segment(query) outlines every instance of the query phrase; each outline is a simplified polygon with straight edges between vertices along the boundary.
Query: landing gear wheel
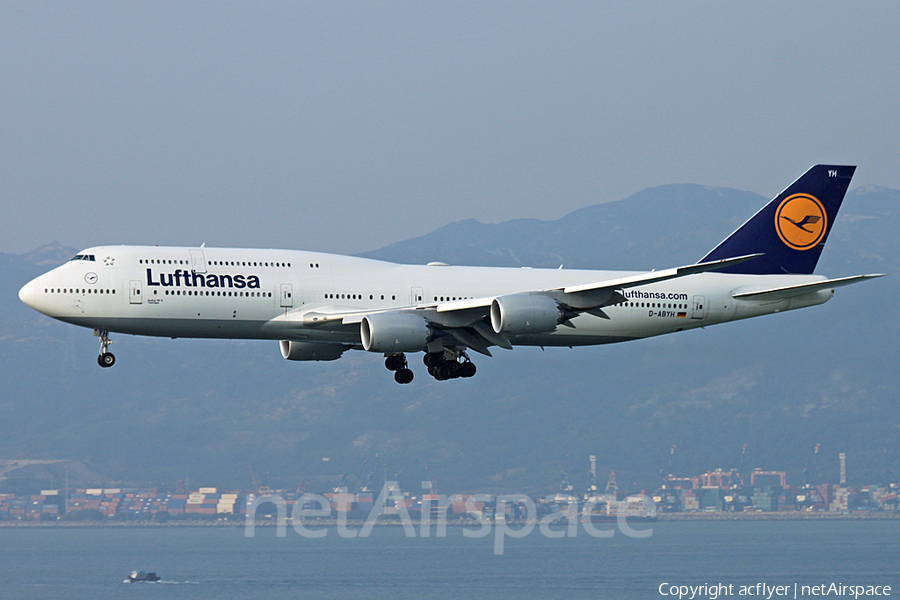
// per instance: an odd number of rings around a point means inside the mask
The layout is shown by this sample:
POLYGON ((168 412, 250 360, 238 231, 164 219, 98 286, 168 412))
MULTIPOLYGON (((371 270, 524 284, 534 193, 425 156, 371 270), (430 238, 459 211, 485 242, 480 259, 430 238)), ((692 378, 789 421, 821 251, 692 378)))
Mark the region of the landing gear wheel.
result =
POLYGON ((413 371, 407 368, 401 368, 395 372, 394 377, 396 382, 400 384, 407 384, 413 381, 414 375, 413 371))
POLYGON ((94 330, 94 335, 100 338, 100 349, 97 361, 100 366, 106 368, 113 366, 115 363, 115 358, 113 354, 107 351, 108 347, 113 343, 109 338, 107 330, 98 330, 94 330))
POLYGON ((437 367, 445 362, 442 353, 426 353, 423 358, 424 364, 428 367, 437 367))
POLYGON ((460 364, 459 373, 460 377, 467 378, 471 377, 475 375, 477 369, 475 364, 471 362, 464 362, 460 364))
POLYGON ((385 360, 385 366, 388 370, 393 371, 398 371, 402 369, 406 368, 407 362, 406 358, 404 354, 394 354, 389 356, 385 360))
POLYGON ((433 375, 436 380, 441 381, 450 380, 453 376, 449 364, 445 363, 438 367, 434 368, 434 373, 433 375))

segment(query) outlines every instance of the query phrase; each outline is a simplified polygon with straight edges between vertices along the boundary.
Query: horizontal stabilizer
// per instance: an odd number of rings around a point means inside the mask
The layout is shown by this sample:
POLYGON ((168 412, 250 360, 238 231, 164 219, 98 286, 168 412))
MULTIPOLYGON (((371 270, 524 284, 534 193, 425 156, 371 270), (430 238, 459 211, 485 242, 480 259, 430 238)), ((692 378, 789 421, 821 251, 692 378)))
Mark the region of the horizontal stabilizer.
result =
POLYGON ((796 285, 781 287, 758 291, 736 293, 731 296, 736 299, 773 300, 786 299, 827 289, 832 289, 860 282, 866 280, 884 276, 884 274, 867 274, 796 285))

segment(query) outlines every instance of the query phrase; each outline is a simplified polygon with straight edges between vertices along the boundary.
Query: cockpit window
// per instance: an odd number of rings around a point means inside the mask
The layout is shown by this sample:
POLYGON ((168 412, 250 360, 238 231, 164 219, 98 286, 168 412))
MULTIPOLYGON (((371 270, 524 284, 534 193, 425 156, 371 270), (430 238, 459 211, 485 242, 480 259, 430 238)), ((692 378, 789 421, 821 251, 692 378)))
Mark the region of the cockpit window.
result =
POLYGON ((79 254, 80 255, 75 255, 70 261, 84 260, 88 261, 95 262, 95 255, 86 255, 88 254, 83 255, 79 254))

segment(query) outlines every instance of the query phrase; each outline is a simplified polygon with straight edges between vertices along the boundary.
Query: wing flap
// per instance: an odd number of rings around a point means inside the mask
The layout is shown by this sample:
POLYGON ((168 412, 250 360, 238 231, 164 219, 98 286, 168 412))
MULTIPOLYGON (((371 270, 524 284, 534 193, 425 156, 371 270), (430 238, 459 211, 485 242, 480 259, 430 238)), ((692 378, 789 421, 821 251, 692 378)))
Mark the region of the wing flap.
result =
POLYGON ((454 328, 449 330, 449 332, 458 342, 474 351, 489 357, 492 357, 487 345, 482 342, 462 328, 454 328))
POLYGON ((439 312, 449 312, 483 308, 489 308, 493 300, 493 296, 486 298, 478 298, 445 302, 425 306, 422 308, 432 308, 439 312))

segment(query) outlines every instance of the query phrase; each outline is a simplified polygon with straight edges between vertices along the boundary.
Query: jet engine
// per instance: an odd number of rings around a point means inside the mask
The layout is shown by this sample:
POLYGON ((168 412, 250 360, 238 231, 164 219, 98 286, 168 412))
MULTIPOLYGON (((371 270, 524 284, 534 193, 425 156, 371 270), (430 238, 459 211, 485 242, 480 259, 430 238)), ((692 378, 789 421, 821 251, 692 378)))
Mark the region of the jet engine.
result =
POLYGON ((363 348, 367 351, 388 353, 413 352, 425 350, 431 335, 427 322, 423 317, 412 314, 388 313, 377 313, 363 317, 360 327, 360 331, 363 348))
POLYGON ((495 298, 492 302, 490 314, 492 327, 496 333, 508 335, 520 335, 551 332, 564 320, 564 313, 555 300, 547 296, 539 295, 515 294, 495 298))
POLYGON ((282 356, 287 360, 300 361, 327 361, 339 359, 348 346, 340 344, 309 342, 303 342, 282 340, 279 344, 282 356))

